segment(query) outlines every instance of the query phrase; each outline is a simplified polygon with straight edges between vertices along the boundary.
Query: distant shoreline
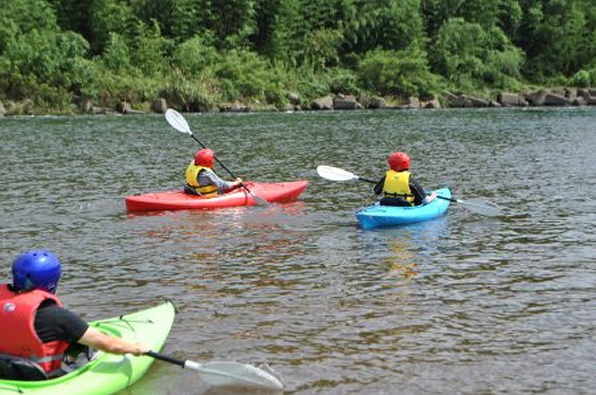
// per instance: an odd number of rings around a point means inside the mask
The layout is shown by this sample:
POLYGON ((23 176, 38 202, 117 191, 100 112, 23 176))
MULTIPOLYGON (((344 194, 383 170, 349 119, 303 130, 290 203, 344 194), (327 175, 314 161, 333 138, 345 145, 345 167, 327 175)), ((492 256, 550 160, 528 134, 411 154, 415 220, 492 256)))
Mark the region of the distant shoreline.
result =
POLYGON ((395 98, 362 95, 358 96, 341 94, 337 95, 328 94, 305 104, 295 93, 288 93, 288 103, 282 108, 267 104, 234 102, 218 104, 211 108, 200 108, 198 111, 174 104, 170 104, 165 98, 158 98, 152 103, 143 103, 136 105, 123 101, 114 108, 97 106, 89 100, 82 100, 77 104, 73 104, 70 112, 52 110, 41 112, 36 109, 32 100, 28 99, 18 102, 8 101, 4 104, 0 100, 0 116, 37 115, 110 115, 164 113, 170 107, 186 112, 199 112, 208 113, 212 112, 233 113, 260 112, 284 112, 373 109, 390 109, 403 110, 453 108, 490 108, 513 107, 535 107, 596 106, 596 88, 583 88, 568 87, 548 89, 544 88, 520 93, 500 92, 493 100, 470 95, 446 92, 442 95, 425 100, 413 96, 397 102, 395 98))

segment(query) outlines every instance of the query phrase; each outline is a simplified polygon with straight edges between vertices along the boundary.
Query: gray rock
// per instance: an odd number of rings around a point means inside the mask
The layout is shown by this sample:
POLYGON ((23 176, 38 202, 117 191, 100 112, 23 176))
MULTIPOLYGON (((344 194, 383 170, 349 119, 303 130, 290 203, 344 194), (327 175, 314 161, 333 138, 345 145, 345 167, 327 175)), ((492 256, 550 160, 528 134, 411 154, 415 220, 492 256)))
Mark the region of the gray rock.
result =
POLYGON ((589 90, 584 88, 579 88, 577 92, 577 96, 584 98, 587 101, 590 96, 590 92, 589 90))
POLYGON ((542 89, 535 92, 531 92, 525 95, 525 98, 529 103, 530 104, 534 106, 543 106, 545 101, 546 95, 550 93, 550 92, 551 91, 542 89))
POLYGON ((422 106, 421 102, 418 97, 412 96, 410 96, 407 101, 407 105, 414 109, 418 109, 422 108, 422 106))
POLYGON ((576 96, 572 102, 572 105, 577 106, 582 106, 587 104, 586 100, 582 97, 581 96, 576 96))
POLYGON ((291 93, 288 93, 287 97, 289 101, 292 105, 298 105, 300 102, 300 98, 298 94, 294 92, 289 92, 291 93))
POLYGON ((382 98, 373 98, 369 100, 368 105, 367 107, 371 109, 382 109, 387 108, 387 104, 385 100, 382 98))
POLYGON ((457 108, 466 107, 468 102, 467 97, 464 95, 456 95, 446 91, 445 95, 445 99, 447 107, 452 107, 457 108))
POLYGON ((427 102, 425 102, 423 108, 428 109, 440 109, 441 107, 439 100, 436 98, 433 99, 427 102))
POLYGON ((489 101, 481 98, 472 97, 468 97, 468 99, 472 107, 488 107, 489 105, 489 101))
POLYGON ((569 102, 565 96, 558 94, 552 93, 548 93, 550 94, 547 94, 544 100, 544 105, 549 106, 564 106, 569 104, 569 102))
POLYGON ((498 96, 497 100, 504 106, 517 106, 524 105, 521 103, 527 103, 524 99, 517 94, 507 93, 500 93, 498 96))
POLYGON ((327 96, 319 98, 313 101, 311 105, 311 109, 316 110, 333 110, 333 99, 331 95, 327 95, 327 96))
POLYGON ((570 100, 568 101, 572 101, 577 97, 578 93, 578 88, 572 87, 569 87, 565 88, 565 96, 570 100))
POLYGON ((355 96, 349 95, 343 96, 345 95, 338 95, 333 101, 333 109, 338 110, 350 110, 361 109, 363 108, 361 104, 357 102, 355 96))
POLYGON ((168 107, 166 99, 162 98, 157 98, 153 103, 152 108, 154 112, 159 113, 164 113, 167 111, 168 107))

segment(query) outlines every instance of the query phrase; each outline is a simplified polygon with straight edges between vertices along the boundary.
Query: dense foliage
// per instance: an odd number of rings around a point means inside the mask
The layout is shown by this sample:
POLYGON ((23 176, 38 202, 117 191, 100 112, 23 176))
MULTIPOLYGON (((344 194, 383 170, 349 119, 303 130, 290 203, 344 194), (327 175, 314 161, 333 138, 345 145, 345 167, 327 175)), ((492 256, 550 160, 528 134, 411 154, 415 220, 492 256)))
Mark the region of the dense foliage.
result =
POLYGON ((402 99, 412 95, 424 98, 448 90, 458 93, 487 93, 493 90, 518 90, 529 85, 557 85, 596 86, 596 3, 591 0, 164 0, 9 0, 0 6, 0 101, 32 102, 36 111, 68 111, 83 98, 109 108, 124 100, 140 106, 162 96, 172 104, 191 110, 205 109, 219 103, 236 101, 284 106, 289 92, 296 92, 304 102, 328 93, 382 95, 402 99))

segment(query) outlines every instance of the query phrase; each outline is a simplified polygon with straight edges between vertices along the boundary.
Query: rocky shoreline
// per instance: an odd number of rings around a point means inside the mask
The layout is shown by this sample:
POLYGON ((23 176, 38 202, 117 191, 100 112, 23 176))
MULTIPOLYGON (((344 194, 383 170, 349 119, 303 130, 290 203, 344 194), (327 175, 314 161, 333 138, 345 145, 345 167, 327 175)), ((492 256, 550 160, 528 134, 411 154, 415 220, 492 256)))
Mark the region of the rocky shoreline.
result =
MULTIPOLYGON (((451 108, 478 108, 568 106, 596 106, 596 88, 580 88, 569 87, 556 89, 542 89, 520 93, 501 92, 493 99, 475 97, 464 94, 459 95, 448 92, 444 93, 441 97, 437 96, 429 100, 422 100, 416 97, 409 97, 404 103, 392 104, 385 98, 364 96, 346 95, 327 95, 316 99, 309 103, 304 103, 297 93, 289 93, 287 97, 289 103, 284 108, 280 109, 272 105, 263 105, 259 103, 244 104, 239 102, 231 103, 224 103, 211 108, 201 108, 199 112, 270 112, 283 111, 288 112, 307 111, 342 110, 375 109, 428 109, 451 108)), ((90 99, 80 100, 77 106, 77 113, 84 114, 128 114, 165 113, 169 105, 165 98, 158 98, 152 103, 143 103, 143 110, 136 109, 132 103, 124 101, 113 108, 96 106, 90 99)), ((0 100, 0 117, 14 115, 32 115, 36 113, 32 100, 27 99, 21 102, 7 101, 5 106, 0 100)))

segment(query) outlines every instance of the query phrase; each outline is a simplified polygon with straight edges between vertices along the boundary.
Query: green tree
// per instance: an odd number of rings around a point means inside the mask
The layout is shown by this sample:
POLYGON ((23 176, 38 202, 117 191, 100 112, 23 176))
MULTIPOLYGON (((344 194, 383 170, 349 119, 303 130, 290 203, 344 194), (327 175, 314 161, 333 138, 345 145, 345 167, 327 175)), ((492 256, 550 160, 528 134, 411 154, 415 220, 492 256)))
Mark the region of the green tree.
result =
POLYGON ((437 34, 437 40, 433 48, 433 65, 435 70, 455 86, 468 90, 481 88, 486 85, 498 88, 504 88, 513 86, 520 75, 520 70, 523 63, 523 53, 512 44, 500 28, 495 26, 485 30, 480 24, 466 22, 460 18, 452 18, 440 28, 437 34))
POLYGON ((423 42, 425 35, 423 21, 420 11, 420 0, 404 0, 400 1, 390 0, 372 0, 357 3, 357 7, 347 24, 345 31, 346 38, 343 49, 347 52, 365 53, 378 47, 390 50, 400 50, 410 47, 413 42, 423 42))
POLYGON ((0 55, 2 55, 9 43, 19 39, 23 35, 35 30, 40 31, 49 31, 54 32, 58 31, 58 27, 55 14, 47 2, 43 0, 12 0, 1 3, 0 12, 0 55))
POLYGON ((378 49, 369 52, 361 62, 358 69, 365 88, 381 94, 406 98, 410 96, 420 96, 424 97, 431 96, 439 87, 440 79, 430 72, 426 53, 419 48, 414 47, 399 51, 378 49))
POLYGON ((528 0, 521 2, 524 15, 519 33, 514 39, 525 51, 528 57, 528 63, 527 76, 536 81, 539 81, 546 77, 553 77, 560 74, 570 76, 592 61, 596 56, 596 47, 594 43, 596 23, 596 5, 589 1, 577 0, 528 0))

